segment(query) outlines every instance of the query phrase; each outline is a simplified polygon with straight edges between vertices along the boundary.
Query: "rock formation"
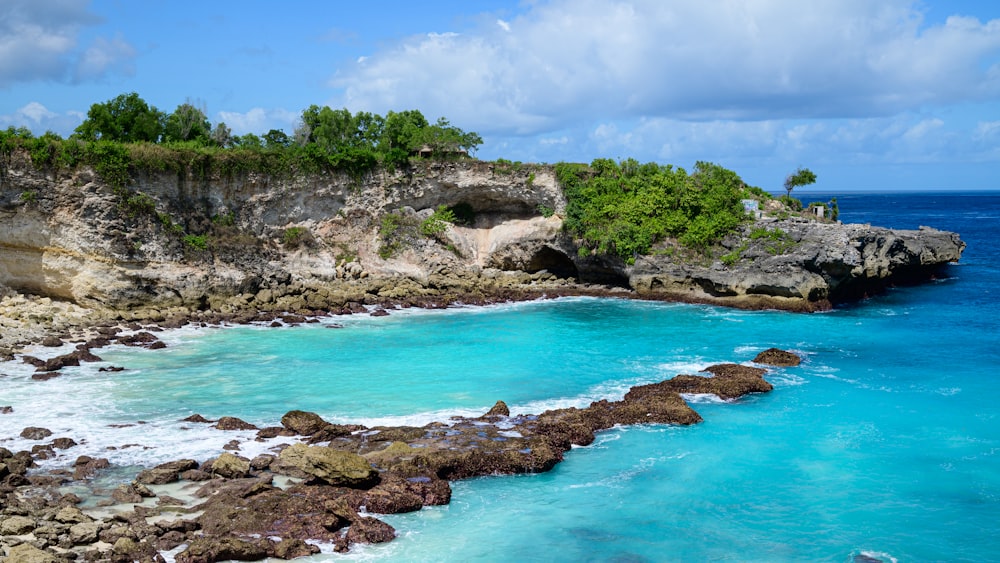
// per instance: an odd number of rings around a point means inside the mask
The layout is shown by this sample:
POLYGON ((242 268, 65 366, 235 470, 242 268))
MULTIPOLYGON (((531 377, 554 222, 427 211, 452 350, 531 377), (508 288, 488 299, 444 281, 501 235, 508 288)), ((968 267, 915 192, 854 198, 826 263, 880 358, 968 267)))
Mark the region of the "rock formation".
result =
MULTIPOLYGON (((812 311, 868 295, 887 285, 935 276, 943 265, 959 259, 964 245, 955 234, 932 230, 894 231, 863 225, 843 225, 793 218, 765 217, 724 242, 731 259, 678 258, 678 253, 660 252, 638 258, 633 266, 608 256, 581 256, 576 242, 562 229, 566 201, 551 166, 526 165, 514 171, 486 162, 417 163, 405 170, 372 173, 361 179, 333 173, 271 177, 256 173, 204 174, 134 170, 125 191, 110 188, 92 168, 36 170, 25 152, 15 152, 0 176, 0 319, 6 335, 20 335, 17 327, 43 317, 53 330, 103 319, 141 319, 167 323, 206 311, 238 317, 265 311, 357 311, 361 304, 437 305, 456 300, 477 301, 613 291, 637 297, 711 303, 739 307, 812 311), (441 205, 465 208, 469 217, 428 237, 418 227, 441 205), (762 229, 782 234, 781 244, 753 237, 762 229), (2 286, 41 297, 10 295, 2 286)), ((10 348, 17 340, 5 335, 0 348, 10 348)), ((44 334, 26 333, 22 336, 40 340, 44 334)))
MULTIPOLYGON (((704 374, 679 376, 657 383, 633 387, 620 401, 596 400, 587 407, 556 409, 537 414, 513 415, 502 400, 479 418, 454 417, 420 427, 348 427, 329 423, 316 414, 295 410, 282 417, 282 427, 270 427, 300 438, 294 443, 277 445, 278 455, 262 454, 251 460, 227 451, 203 463, 184 458, 138 472, 133 482, 117 486, 100 505, 120 508, 94 516, 76 507, 83 499, 73 494, 62 494, 58 487, 74 480, 87 479, 108 466, 107 461, 80 457, 74 466, 93 468, 88 471, 53 470, 50 474, 27 473, 38 453, 0 451, 0 556, 12 561, 162 561, 162 551, 177 549, 176 562, 209 563, 225 560, 289 559, 318 553, 317 541, 332 545, 336 551, 348 551, 352 545, 388 542, 397 536, 392 526, 370 515, 404 513, 451 502, 451 480, 490 475, 545 472, 553 468, 573 445, 589 445, 597 433, 621 424, 695 424, 702 420, 681 395, 711 393, 727 400, 772 390, 761 368, 729 363, 706 367, 704 374), (154 488, 180 481, 194 493, 189 501, 171 497, 154 488)), ((774 358, 787 364, 796 354, 773 349, 761 362, 774 358)), ((193 414, 191 422, 209 423, 208 419, 193 414)), ((271 435, 269 428, 258 431, 259 440, 271 435)))

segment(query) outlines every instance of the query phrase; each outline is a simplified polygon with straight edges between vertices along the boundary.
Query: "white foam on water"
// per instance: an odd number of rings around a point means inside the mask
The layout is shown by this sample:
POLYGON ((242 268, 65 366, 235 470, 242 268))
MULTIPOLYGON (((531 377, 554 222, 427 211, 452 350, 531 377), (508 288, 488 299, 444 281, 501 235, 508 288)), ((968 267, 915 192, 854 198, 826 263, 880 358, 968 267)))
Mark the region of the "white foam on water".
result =
POLYGON ((696 404, 725 404, 729 402, 722 399, 715 394, 707 393, 681 393, 680 395, 686 402, 696 404))

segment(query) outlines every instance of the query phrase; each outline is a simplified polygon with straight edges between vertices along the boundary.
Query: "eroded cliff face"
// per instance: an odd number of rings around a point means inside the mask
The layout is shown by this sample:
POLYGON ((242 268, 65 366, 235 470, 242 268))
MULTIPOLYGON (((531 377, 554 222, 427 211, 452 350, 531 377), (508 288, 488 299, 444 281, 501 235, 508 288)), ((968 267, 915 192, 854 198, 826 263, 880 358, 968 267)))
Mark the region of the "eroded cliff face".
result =
POLYGON ((277 178, 252 173, 198 178, 191 174, 135 172, 126 197, 107 186, 95 172, 85 168, 69 171, 35 171, 26 154, 16 153, 0 179, 0 285, 135 317, 160 318, 192 311, 333 310, 352 302, 371 304, 390 302, 584 291, 583 283, 609 284, 632 290, 636 296, 749 307, 815 310, 868 294, 887 284, 934 275, 942 265, 958 260, 964 245, 955 234, 931 230, 893 231, 866 226, 826 224, 803 220, 765 220, 726 241, 737 260, 683 259, 664 253, 639 258, 631 267, 611 257, 579 256, 577 244, 561 228, 566 201, 550 167, 528 165, 514 170, 479 161, 419 164, 406 171, 376 173, 360 179, 338 174, 316 174, 277 178), (463 204, 474 213, 470 221, 429 236, 420 233, 419 224, 439 206, 463 204), (750 237, 753 228, 781 229, 788 237, 779 252, 750 237))

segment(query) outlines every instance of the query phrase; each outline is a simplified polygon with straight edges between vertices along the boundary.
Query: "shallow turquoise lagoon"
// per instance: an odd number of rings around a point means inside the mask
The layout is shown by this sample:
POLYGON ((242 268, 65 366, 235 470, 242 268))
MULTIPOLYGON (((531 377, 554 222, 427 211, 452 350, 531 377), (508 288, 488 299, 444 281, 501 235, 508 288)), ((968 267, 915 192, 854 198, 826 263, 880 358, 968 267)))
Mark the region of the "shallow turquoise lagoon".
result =
MULTIPOLYGON (((1000 308, 996 301, 1000 279, 1000 198, 995 194, 951 195, 840 196, 843 219, 906 228, 927 224, 959 231, 971 246, 946 279, 918 287, 899 288, 858 305, 814 315, 735 311, 711 307, 604 299, 577 298, 441 311, 404 311, 385 318, 345 317, 323 321, 344 326, 200 328, 162 333, 170 347, 162 351, 102 350, 106 362, 131 369, 109 376, 88 365, 46 382, 33 382, 24 367, 0 363, 3 403, 12 405, 19 417, 0 416, 0 436, 16 436, 24 425, 44 426, 85 440, 73 454, 96 453, 120 463, 212 455, 235 435, 177 421, 191 414, 236 416, 259 425, 274 425, 290 408, 314 411, 331 421, 373 424, 421 424, 455 415, 479 415, 501 398, 518 414, 621 397, 630 386, 659 380, 721 362, 748 362, 762 349, 775 346, 796 351, 806 359, 801 367, 772 370, 773 392, 726 404, 709 397, 691 397, 706 422, 691 427, 645 426, 608 430, 591 446, 572 450, 552 472, 539 475, 482 478, 455 483, 452 505, 386 518, 401 535, 392 543, 319 558, 332 560, 441 561, 848 561, 862 554, 888 561, 1000 561, 995 528, 1000 519, 1000 308)), ((252 433, 238 434, 246 454, 253 454, 252 433)), ((0 441, 11 450, 24 446, 15 437, 0 441)))

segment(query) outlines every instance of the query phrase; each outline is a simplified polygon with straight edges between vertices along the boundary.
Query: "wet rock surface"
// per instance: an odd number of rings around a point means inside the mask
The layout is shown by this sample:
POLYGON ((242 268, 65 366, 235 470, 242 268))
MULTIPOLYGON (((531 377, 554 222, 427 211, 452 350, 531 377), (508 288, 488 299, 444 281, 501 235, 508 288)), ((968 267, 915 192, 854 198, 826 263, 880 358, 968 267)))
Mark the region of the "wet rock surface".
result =
MULTIPOLYGON (((178 563, 298 557, 317 553, 316 541, 343 552, 355 545, 392 541, 397 531, 373 515, 410 512, 451 502, 451 480, 480 476, 543 472, 552 469, 573 445, 590 445, 598 432, 620 425, 659 423, 688 425, 702 420, 681 395, 713 393, 728 401, 771 390, 763 368, 736 364, 708 365, 701 373, 633 387, 620 401, 596 400, 587 407, 550 410, 539 414, 513 414, 502 400, 481 417, 457 417, 419 427, 373 427, 331 424, 315 413, 290 410, 273 430, 299 441, 250 460, 228 451, 202 463, 189 459, 176 460, 141 471, 134 480, 109 491, 103 504, 115 503, 122 511, 98 517, 78 508, 79 496, 59 493, 58 485, 91 478, 109 467, 107 460, 80 456, 72 471, 56 470, 47 475, 31 472, 36 453, 0 451, 0 555, 11 561, 163 561, 163 550, 175 550, 178 563), (192 492, 182 500, 152 489, 170 483, 192 492)), ((787 362, 796 355, 772 349, 767 356, 787 362)), ((184 420, 193 423, 212 423, 198 414, 184 420)))

